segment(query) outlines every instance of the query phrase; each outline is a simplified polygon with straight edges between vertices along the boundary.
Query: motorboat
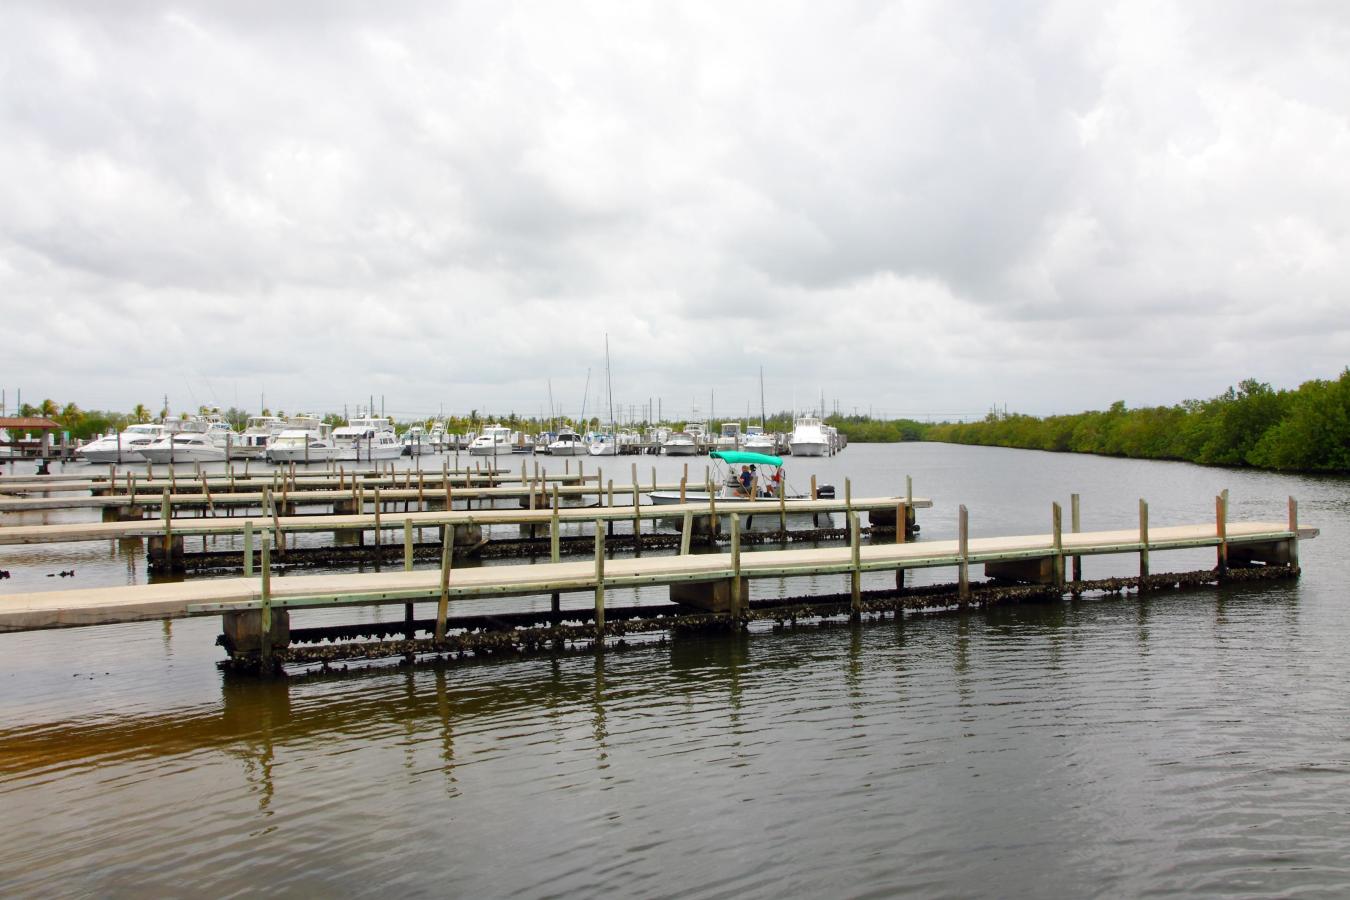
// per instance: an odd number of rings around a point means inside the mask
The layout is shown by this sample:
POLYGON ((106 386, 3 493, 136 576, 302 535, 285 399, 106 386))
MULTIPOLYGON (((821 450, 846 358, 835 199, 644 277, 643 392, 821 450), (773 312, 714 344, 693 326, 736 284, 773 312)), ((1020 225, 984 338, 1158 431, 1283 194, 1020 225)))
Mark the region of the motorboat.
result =
POLYGON ((554 440, 548 444, 547 450, 549 454, 557 456, 582 456, 587 455, 588 451, 587 447, 581 436, 574 431, 565 429, 558 433, 554 440))
POLYGON ((740 449, 742 434, 740 422, 726 422, 721 425, 720 433, 715 442, 716 450, 731 450, 740 449))
POLYGON ((687 431, 678 431, 671 434, 662 444, 662 449, 667 456, 691 456, 697 454, 697 444, 694 436, 687 431))
POLYGON ((169 464, 187 462, 208 462, 223 461, 227 459, 224 435, 214 429, 215 433, 204 431, 183 431, 165 434, 140 450, 141 455, 147 462, 169 464))
POLYGON ((814 416, 803 416, 795 419, 793 432, 789 442, 792 456, 817 457, 830 455, 833 450, 831 439, 820 419, 814 416))
POLYGON ((140 462, 145 460, 140 451, 167 433, 164 425, 149 423, 137 423, 129 426, 119 434, 111 434, 100 437, 82 446, 75 451, 76 459, 95 464, 103 464, 125 462, 140 462))
POLYGON ((512 432, 508 427, 498 424, 493 424, 487 426, 469 445, 468 450, 471 455, 478 456, 491 456, 501 454, 510 454, 512 447, 512 432))
POLYGON ((411 456, 419 456, 435 452, 435 446, 430 436, 421 424, 413 424, 405 431, 402 441, 402 455, 411 456))
POLYGON ((762 426, 756 425, 749 425, 741 445, 742 449, 751 452, 763 453, 771 455, 777 453, 777 438, 774 434, 765 432, 762 426))
POLYGON ((617 456, 619 452, 619 444, 614 434, 599 434, 593 436, 588 448, 589 456, 617 456))
POLYGON ((291 463, 327 462, 339 458, 339 448, 332 436, 332 427, 314 416, 297 416, 287 420, 285 428, 271 440, 266 451, 266 457, 270 462, 282 464, 291 463))
POLYGON ((247 419, 242 433, 231 437, 228 452, 231 459, 257 459, 265 457, 268 443, 286 427, 286 422, 282 418, 274 416, 254 416, 247 419))
POLYGON ((347 425, 334 429, 332 439, 338 450, 337 460, 345 461, 369 461, 395 459, 402 455, 403 448, 397 438, 391 421, 384 417, 360 417, 351 419, 347 425))
MULTIPOLYGON (((813 498, 809 495, 794 494, 789 491, 783 476, 783 460, 779 456, 741 451, 714 450, 708 455, 715 463, 714 493, 715 499, 725 501, 756 501, 776 505, 781 501, 789 509, 813 498)), ((647 494, 654 505, 673 505, 682 502, 680 491, 652 491, 647 494)), ((707 503, 710 495, 706 490, 684 490, 683 503, 707 503)), ((816 498, 833 498, 835 493, 832 485, 825 484, 817 487, 816 498)))

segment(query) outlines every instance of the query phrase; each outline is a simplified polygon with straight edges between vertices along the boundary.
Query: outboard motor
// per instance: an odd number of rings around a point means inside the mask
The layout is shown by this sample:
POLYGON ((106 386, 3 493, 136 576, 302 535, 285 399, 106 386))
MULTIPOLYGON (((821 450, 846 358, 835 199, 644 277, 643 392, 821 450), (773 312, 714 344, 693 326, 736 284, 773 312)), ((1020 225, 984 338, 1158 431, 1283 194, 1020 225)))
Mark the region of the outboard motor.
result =
POLYGON ((830 484, 821 484, 817 486, 817 499, 835 499, 836 495, 834 486, 830 484))

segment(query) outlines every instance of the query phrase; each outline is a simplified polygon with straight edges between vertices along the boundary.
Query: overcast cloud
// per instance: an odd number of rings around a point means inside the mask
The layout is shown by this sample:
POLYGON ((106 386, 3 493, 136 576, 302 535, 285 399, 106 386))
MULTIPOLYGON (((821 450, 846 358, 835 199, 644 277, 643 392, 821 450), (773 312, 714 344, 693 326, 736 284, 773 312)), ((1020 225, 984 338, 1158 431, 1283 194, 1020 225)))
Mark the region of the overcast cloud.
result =
POLYGON ((604 333, 609 332, 616 404, 658 399, 671 417, 716 401, 718 414, 758 410, 761 365, 770 410, 828 402, 887 415, 977 415, 996 403, 1037 414, 1208 397, 1249 376, 1283 387, 1340 374, 1350 356, 1350 7, 1342 2, 637 3, 9 2, 0 7, 0 381, 8 391, 97 407, 231 405, 327 411, 381 397, 400 416, 481 409, 537 414, 552 395, 562 411, 576 415, 591 368, 590 412, 603 385, 604 333))

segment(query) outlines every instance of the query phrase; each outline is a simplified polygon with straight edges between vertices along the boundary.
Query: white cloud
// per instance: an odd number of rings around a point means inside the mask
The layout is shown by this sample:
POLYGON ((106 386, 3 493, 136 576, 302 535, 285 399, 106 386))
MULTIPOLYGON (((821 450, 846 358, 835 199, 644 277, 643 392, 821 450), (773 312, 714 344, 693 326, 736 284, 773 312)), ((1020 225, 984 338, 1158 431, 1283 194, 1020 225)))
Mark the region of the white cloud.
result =
POLYGON ((383 392, 391 410, 539 409, 552 387, 564 407, 578 407, 588 367, 595 395, 609 332, 617 400, 683 412, 715 391, 724 410, 758 406, 758 369, 764 366, 770 406, 809 405, 822 389, 843 406, 913 414, 977 413, 996 401, 1036 413, 1207 396, 1248 375, 1286 385, 1339 373, 1350 349, 1342 286, 1350 282, 1350 70, 1343 58, 1350 17, 1339 4, 1126 3, 681 5, 612 3, 372 6, 354 3, 161 4, 12 3, 0 12, 0 308, 9 335, 0 383, 84 405, 128 407, 169 392, 176 406, 215 401, 330 410, 383 392))

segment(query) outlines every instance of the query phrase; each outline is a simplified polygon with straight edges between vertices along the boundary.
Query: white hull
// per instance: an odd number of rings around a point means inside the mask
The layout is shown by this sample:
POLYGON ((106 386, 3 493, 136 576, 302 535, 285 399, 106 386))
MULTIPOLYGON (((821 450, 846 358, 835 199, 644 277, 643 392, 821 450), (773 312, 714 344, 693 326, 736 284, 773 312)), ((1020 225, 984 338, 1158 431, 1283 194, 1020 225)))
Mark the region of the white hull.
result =
POLYGON ((618 456, 618 445, 610 443, 603 443, 601 444, 595 444, 591 445, 588 452, 592 456, 618 456))
POLYGON ((818 442, 814 441, 806 442, 798 442, 794 441, 790 443, 791 453, 794 457, 819 457, 827 455, 827 449, 828 445, 824 442, 818 442))
POLYGON ((331 446, 326 447, 312 447, 308 449, 308 457, 304 448, 272 448, 267 453, 267 459, 273 463, 284 464, 295 462, 300 464, 331 461, 339 459, 338 448, 331 446))
POLYGON ((192 447, 180 446, 172 448, 146 448, 141 451, 142 457, 148 462, 158 464, 225 461, 226 455, 223 448, 209 447, 192 447))
POLYGON ((549 455, 571 457, 587 455, 588 451, 585 445, 579 442, 551 443, 548 448, 549 455))
POLYGON ((691 456, 696 455, 697 448, 695 444, 691 443, 671 443, 669 442, 663 445, 663 451, 668 456, 691 456))
MULTIPOLYGON (((119 462, 119 453, 117 449, 102 449, 90 451, 87 447, 76 450, 76 459, 93 464, 115 464, 119 462)), ((145 461, 139 450, 132 450, 128 448, 122 448, 120 455, 120 462, 127 463, 145 461)))
POLYGON ((480 456, 507 455, 512 452, 511 446, 507 444, 490 444, 486 445, 471 445, 468 451, 471 456, 480 456))
POLYGON ((371 445, 363 443, 359 446, 350 446, 337 449, 338 455, 334 458, 341 461, 365 461, 397 459, 402 456, 402 446, 396 443, 387 445, 371 445))

